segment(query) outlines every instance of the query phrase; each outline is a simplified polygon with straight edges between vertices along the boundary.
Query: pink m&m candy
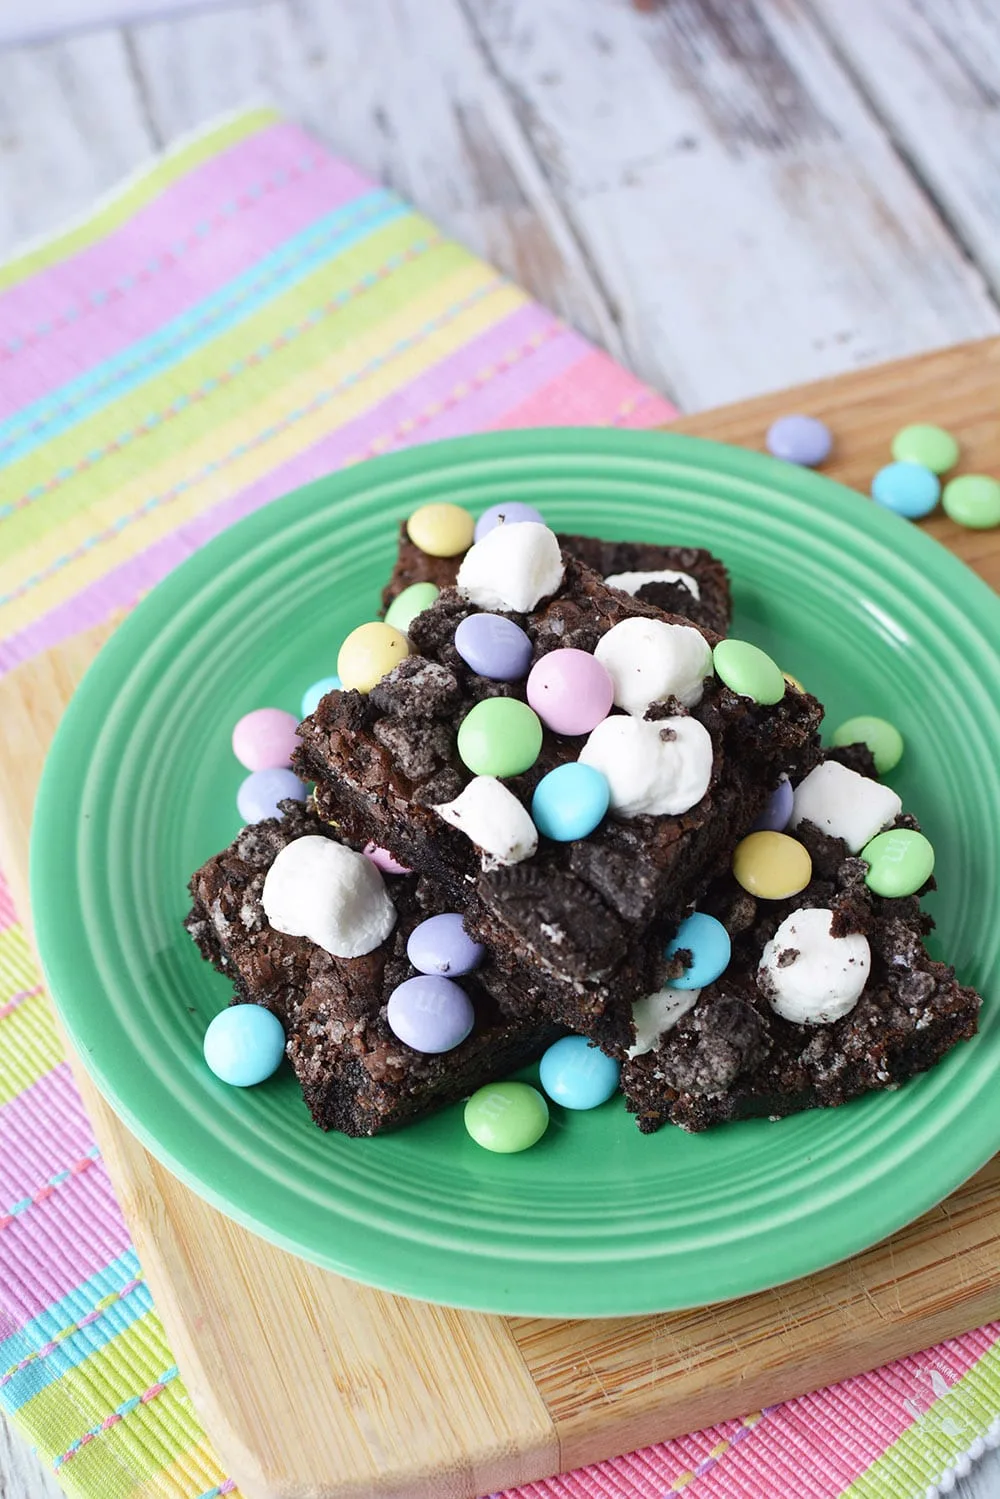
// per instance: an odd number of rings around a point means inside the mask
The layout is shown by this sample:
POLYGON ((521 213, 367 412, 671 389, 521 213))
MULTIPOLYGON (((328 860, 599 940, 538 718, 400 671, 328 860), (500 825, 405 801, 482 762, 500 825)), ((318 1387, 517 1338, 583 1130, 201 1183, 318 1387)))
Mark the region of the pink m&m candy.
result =
POLYGON ((377 845, 373 842, 369 842, 361 852, 383 873, 395 875, 404 875, 412 873, 411 869, 395 860, 388 850, 377 845))
POLYGON ((235 725, 232 736, 232 749, 238 760, 248 769, 252 771, 289 766, 292 753, 297 745, 297 719, 290 713, 274 708, 262 708, 246 714, 235 725))
POLYGON ((587 734, 606 718, 612 706, 614 691, 612 680, 603 665, 590 653, 574 648, 561 648, 548 653, 535 664, 528 677, 526 686, 528 702, 545 726, 557 734, 578 735, 587 734))

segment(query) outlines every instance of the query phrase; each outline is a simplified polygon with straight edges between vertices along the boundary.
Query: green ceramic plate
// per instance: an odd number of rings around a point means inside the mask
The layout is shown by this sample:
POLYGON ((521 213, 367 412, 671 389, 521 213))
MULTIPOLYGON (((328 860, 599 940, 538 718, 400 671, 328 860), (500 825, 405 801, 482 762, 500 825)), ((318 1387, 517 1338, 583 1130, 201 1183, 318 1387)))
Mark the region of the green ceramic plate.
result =
POLYGON ((209 1201, 268 1238, 337 1272, 402 1293, 495 1312, 602 1317, 682 1307, 747 1294, 824 1267, 877 1241, 940 1200, 1000 1147, 1000 879, 996 832, 1000 801, 1000 603, 968 570, 916 528, 822 478, 755 454, 673 435, 564 430, 489 436, 411 450, 328 478, 260 511, 213 542, 163 582, 119 629, 72 700, 46 766, 33 830, 32 905, 46 973, 69 1034, 103 1093, 147 1147, 209 1201), (372 614, 395 551, 395 523, 423 502, 447 498, 479 511, 503 498, 538 503, 551 523, 607 535, 707 545, 728 560, 735 583, 736 631, 759 642, 828 703, 831 722, 872 710, 899 724, 908 747, 895 784, 937 845, 939 946, 986 996, 980 1037, 898 1092, 776 1123, 754 1121, 691 1137, 672 1127, 641 1138, 618 1098, 589 1115, 559 1112, 542 1144, 520 1157, 492 1157, 466 1138, 458 1108, 380 1140, 354 1141, 315 1130, 288 1074, 246 1092, 218 1084, 201 1061, 202 1032, 230 995, 181 930, 188 874, 235 835, 239 768, 228 747, 232 723, 260 704, 296 710, 304 687, 333 670, 341 637, 372 614))

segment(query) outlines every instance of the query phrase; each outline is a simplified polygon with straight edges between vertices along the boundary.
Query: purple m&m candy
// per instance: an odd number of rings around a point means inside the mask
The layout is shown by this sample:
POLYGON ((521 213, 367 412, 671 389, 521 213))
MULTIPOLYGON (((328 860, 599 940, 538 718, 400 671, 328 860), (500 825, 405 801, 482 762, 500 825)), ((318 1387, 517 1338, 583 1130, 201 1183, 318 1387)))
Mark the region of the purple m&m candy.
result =
POLYGON ((303 802, 306 798, 306 787, 292 771, 283 767, 271 767, 252 772, 241 784, 237 794, 237 805, 239 814, 247 824, 259 822, 279 815, 278 802, 289 799, 303 802))
POLYGON ((428 1054, 438 1054, 450 1051, 462 1043, 472 1030, 475 1017, 472 1002, 459 985, 442 976, 421 974, 398 985, 390 997, 387 1007, 387 1022, 397 1038, 416 1051, 428 1054))
POLYGON ((407 944, 407 954, 411 963, 423 974, 457 976, 469 973, 480 965, 485 951, 483 945, 473 940, 466 931, 460 913, 441 913, 422 922, 411 932, 407 944))
POLYGON ((532 644, 526 633, 513 621, 501 615, 489 613, 474 613, 462 620, 455 631, 454 643, 459 655, 474 672, 489 679, 503 681, 517 680, 527 675, 531 664, 532 644))
POLYGON ((233 728, 232 747, 237 759, 251 771, 289 765, 292 753, 298 743, 296 733, 298 722, 292 714, 275 708, 261 708, 244 715, 233 728))
POLYGON ((578 735, 590 733, 610 712, 614 695, 613 683, 604 666, 590 653, 574 648, 560 648, 546 654, 532 667, 527 684, 527 700, 543 724, 557 734, 578 735))
POLYGON ((782 775, 776 788, 772 793, 764 809, 753 824, 751 831, 765 831, 784 832, 792 815, 793 805, 793 790, 789 779, 786 775, 782 775))
POLYGON ((498 503, 486 510, 476 523, 474 531, 474 541, 478 543, 490 531, 500 524, 513 524, 527 522, 545 524, 544 518, 538 510, 531 506, 520 502, 498 503))
POLYGON ((832 436, 827 426, 817 418, 792 413, 778 419, 769 428, 766 437, 766 446, 772 455, 801 466, 814 467, 822 463, 829 455, 832 445, 832 436))

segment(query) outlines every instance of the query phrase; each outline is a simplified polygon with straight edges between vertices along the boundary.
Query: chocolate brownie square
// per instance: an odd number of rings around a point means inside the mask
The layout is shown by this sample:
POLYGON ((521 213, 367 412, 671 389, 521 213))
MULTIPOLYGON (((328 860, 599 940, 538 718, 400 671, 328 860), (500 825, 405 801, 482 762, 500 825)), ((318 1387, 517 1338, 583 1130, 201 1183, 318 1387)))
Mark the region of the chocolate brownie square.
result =
MULTIPOLYGON (((596 572, 564 551, 559 585, 524 611, 504 610, 530 637, 534 661, 563 647, 591 653, 613 628, 631 620, 678 628, 707 664, 687 707, 674 695, 652 703, 644 715, 613 712, 608 722, 643 741, 642 752, 653 760, 686 753, 687 738, 700 741, 709 762, 699 796, 675 812, 643 811, 644 802, 615 808, 588 837, 562 843, 543 837, 504 858, 460 830, 461 799, 474 780, 457 751, 458 728, 472 709, 491 697, 526 699, 525 681, 494 681, 472 671, 455 648, 455 630, 477 607, 457 589, 447 589, 409 627, 412 653, 367 695, 352 691, 330 693, 301 727, 297 771, 316 784, 316 806, 353 843, 375 842, 427 877, 510 975, 517 1007, 531 994, 551 1018, 614 1048, 631 1044, 631 1002, 663 977, 663 941, 712 878, 728 866, 733 846, 751 824, 782 772, 803 773, 815 762, 821 708, 814 698, 790 686, 778 703, 763 705, 733 691, 711 672, 711 649, 720 638, 619 589, 609 588, 596 572)), ((545 729, 536 763, 501 783, 527 823, 534 791, 545 774, 580 757, 585 736, 566 737, 545 729)))
MULTIPOLYGON (((649 542, 611 541, 573 534, 558 533, 560 548, 615 585, 670 614, 681 616, 720 635, 728 634, 732 610, 728 575, 724 564, 706 549, 661 545, 649 542)), ((419 582, 431 582, 441 589, 454 587, 462 556, 434 557, 421 550, 409 537, 405 521, 400 526, 398 554, 394 569, 382 593, 383 612, 406 587, 419 582)))
POLYGON ((236 1002, 263 1004, 279 1018, 287 1036, 286 1050, 315 1123, 354 1136, 371 1136, 465 1097, 489 1081, 507 1076, 538 1056, 561 1032, 548 1021, 504 1017, 490 992, 490 964, 460 980, 476 1012, 471 1034, 451 1051, 436 1055, 417 1052, 393 1035, 386 1018, 387 1000, 396 986, 416 973, 406 955, 406 940, 416 925, 440 910, 426 884, 415 877, 395 877, 385 881, 398 918, 388 938, 362 957, 337 958, 309 938, 280 933, 269 921, 262 902, 265 877, 280 852, 297 839, 315 835, 337 842, 334 832, 299 803, 286 802, 281 817, 246 826, 229 847, 206 862, 190 880, 192 909, 184 925, 204 956, 234 985, 236 1002))

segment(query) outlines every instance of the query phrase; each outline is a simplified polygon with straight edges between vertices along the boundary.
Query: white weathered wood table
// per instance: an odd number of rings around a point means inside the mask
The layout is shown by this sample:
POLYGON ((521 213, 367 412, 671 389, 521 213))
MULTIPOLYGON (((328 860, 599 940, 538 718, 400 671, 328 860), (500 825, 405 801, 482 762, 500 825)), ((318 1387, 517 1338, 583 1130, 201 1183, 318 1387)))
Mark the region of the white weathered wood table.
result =
MULTIPOLYGON (((161 146, 220 112, 268 98, 362 166, 399 189, 445 228, 485 255, 689 410, 1000 329, 1000 6, 996 0, 626 0, 249 0, 199 9, 199 0, 59 0, 30 16, 22 0, 0 0, 0 254, 77 212, 161 146)), ((59 1490, 0 1420, 0 1499, 40 1499, 59 1490)), ((964 1499, 999 1499, 1000 1458, 993 1454, 953 1490, 964 1499)))

